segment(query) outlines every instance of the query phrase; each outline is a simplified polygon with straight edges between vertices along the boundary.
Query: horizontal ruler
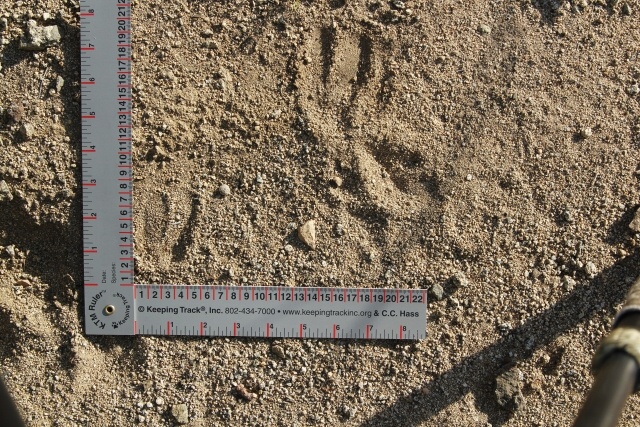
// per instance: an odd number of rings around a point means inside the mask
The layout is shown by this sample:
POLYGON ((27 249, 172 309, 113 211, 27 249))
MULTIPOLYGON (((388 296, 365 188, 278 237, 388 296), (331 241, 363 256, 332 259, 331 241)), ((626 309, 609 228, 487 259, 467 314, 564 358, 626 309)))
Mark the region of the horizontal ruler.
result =
POLYGON ((127 327, 129 334, 252 337, 374 339, 417 340, 426 338, 426 290, 394 289, 290 287, 141 285, 137 284, 134 288, 134 301, 127 301, 123 292, 116 298, 99 298, 93 302, 95 326, 105 329, 117 328, 134 323, 132 328, 127 327))

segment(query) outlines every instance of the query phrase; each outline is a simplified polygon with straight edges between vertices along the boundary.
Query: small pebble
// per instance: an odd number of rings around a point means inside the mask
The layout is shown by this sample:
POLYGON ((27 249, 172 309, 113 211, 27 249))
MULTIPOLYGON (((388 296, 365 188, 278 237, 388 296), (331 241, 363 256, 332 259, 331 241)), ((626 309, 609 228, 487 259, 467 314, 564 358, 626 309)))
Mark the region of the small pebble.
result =
POLYGON ((314 220, 309 220, 298 228, 298 236, 301 241, 306 244, 309 248, 314 249, 316 248, 316 228, 314 220))
POLYGON ((622 14, 628 16, 632 14, 632 9, 628 3, 626 3, 622 6, 621 10, 622 14))
MULTIPOLYGON (((638 208, 635 213, 633 218, 629 225, 629 227, 632 231, 636 232, 640 232, 640 208, 638 208)), ((0 183, 0 189, 1 187, 1 181, 0 183)), ((0 193, 0 199, 1 197, 1 191, 0 193)))
POLYGON ((20 49, 31 51, 40 51, 52 46, 59 44, 61 40, 61 36, 59 28, 57 25, 47 26, 38 26, 35 20, 29 20, 27 24, 27 28, 20 42, 20 49))
POLYGON ((562 277, 561 281, 564 289, 569 292, 573 290, 576 284, 576 281, 571 277, 566 275, 562 277))
POLYGON ((236 393, 242 398, 247 401, 251 401, 257 398, 257 394, 251 392, 247 390, 245 386, 242 384, 238 384, 235 389, 236 393))
POLYGON ((227 184, 223 184, 219 186, 218 191, 218 192, 221 196, 226 197, 230 195, 231 194, 231 190, 229 186, 227 184))
POLYGON ((275 345, 271 347, 271 352, 275 355, 281 359, 285 359, 286 358, 286 354, 284 350, 281 346, 277 345, 275 345))
POLYGON ((19 286, 27 288, 32 286, 31 282, 28 280, 24 279, 20 279, 14 284, 17 286, 19 286))
POLYGON ((593 132, 591 128, 587 127, 580 130, 580 135, 582 139, 586 139, 592 136, 593 134, 593 132))
POLYGON ((342 178, 338 176, 335 176, 331 178, 329 182, 331 187, 334 188, 338 188, 342 186, 343 184, 343 180, 342 178))
POLYGON ((595 277, 595 276, 597 273, 597 268, 593 262, 590 261, 585 264, 584 269, 585 273, 591 278, 595 277))
POLYGON ((35 133, 35 129, 33 125, 29 123, 23 123, 20 128, 19 131, 20 134, 24 140, 28 140, 32 139, 35 133))
POLYGON ((491 33, 492 32, 492 28, 488 25, 484 24, 480 24, 477 29, 479 33, 483 35, 487 35, 491 33))
POLYGON ((469 282, 466 276, 463 272, 458 272, 452 276, 451 280, 453 284, 456 288, 464 288, 468 286, 469 282))
POLYGON ((634 96, 640 93, 640 85, 636 84, 632 84, 627 90, 627 93, 632 96, 634 96))
POLYGON ((430 289, 430 293, 435 299, 439 301, 443 299, 444 294, 444 290, 442 286, 438 284, 434 284, 430 289))
POLYGON ((285 253, 286 252, 288 254, 292 253, 294 249, 292 245, 288 244, 284 246, 285 253))
POLYGON ((4 180, 0 180, 0 202, 7 202, 13 200, 13 195, 8 185, 4 180))
POLYGON ((165 403, 163 398, 161 397, 157 397, 155 401, 155 402, 157 406, 161 406, 165 403))
POLYGON ((189 421, 188 409, 186 404, 176 404, 171 407, 171 413, 174 418, 178 424, 187 424, 189 421))

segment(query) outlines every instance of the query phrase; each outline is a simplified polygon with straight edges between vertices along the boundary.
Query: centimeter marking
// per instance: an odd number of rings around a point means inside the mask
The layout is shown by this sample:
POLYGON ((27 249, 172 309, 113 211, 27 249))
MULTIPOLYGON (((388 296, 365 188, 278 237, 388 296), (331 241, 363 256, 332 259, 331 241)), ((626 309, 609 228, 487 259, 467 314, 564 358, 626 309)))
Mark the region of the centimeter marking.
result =
POLYGON ((134 284, 132 154, 131 6, 127 0, 80 0, 81 34, 82 151, 83 239, 86 333, 98 335, 177 335, 312 338, 395 339, 423 339, 426 332, 426 295, 424 290, 344 288, 312 288, 154 285, 134 284))

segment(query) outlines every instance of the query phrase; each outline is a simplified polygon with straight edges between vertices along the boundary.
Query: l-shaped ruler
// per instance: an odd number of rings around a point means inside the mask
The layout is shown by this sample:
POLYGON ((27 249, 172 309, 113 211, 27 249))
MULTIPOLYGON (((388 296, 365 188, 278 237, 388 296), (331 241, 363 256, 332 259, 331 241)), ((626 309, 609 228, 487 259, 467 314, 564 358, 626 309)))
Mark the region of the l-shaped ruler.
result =
POLYGON ((86 333, 100 335, 182 335, 260 337, 392 339, 422 340, 426 333, 426 292, 421 289, 335 288, 260 286, 193 286, 158 284, 134 284, 132 154, 131 6, 128 0, 80 0, 81 32, 82 145, 83 244, 86 333))

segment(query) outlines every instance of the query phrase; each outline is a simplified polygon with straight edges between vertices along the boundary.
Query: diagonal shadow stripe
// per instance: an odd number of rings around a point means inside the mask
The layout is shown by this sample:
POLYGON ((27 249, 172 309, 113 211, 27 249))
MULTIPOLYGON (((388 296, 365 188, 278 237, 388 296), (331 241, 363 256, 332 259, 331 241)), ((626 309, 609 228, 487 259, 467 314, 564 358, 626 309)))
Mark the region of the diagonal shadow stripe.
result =
POLYGON ((639 274, 640 265, 640 251, 636 250, 632 255, 626 257, 602 272, 585 286, 579 287, 551 307, 512 330, 510 334, 472 355, 465 358, 449 370, 425 385, 429 391, 425 394, 422 387, 398 399, 395 403, 362 424, 362 427, 399 426, 416 426, 432 418, 449 405, 459 400, 469 392, 473 393, 479 410, 487 414, 489 421, 494 427, 503 425, 508 420, 508 413, 498 406, 494 394, 494 379, 504 365, 504 359, 495 355, 515 354, 513 361, 526 359, 531 356, 536 349, 547 345, 582 321, 593 315, 602 308, 613 309, 615 305, 623 301, 627 290, 624 280, 627 276, 639 274), (534 345, 525 346, 525 342, 531 338, 535 339, 534 345), (464 382, 468 387, 461 387, 464 382))

